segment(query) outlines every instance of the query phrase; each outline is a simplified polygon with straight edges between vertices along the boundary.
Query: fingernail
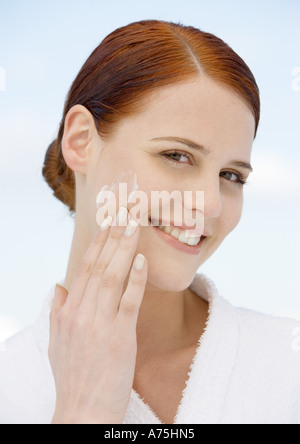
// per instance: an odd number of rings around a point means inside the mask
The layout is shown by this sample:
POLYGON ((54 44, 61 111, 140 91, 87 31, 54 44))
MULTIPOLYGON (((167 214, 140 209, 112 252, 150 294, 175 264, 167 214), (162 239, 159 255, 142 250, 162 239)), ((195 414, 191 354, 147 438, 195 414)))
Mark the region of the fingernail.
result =
POLYGON ((57 290, 62 290, 60 289, 66 290, 64 287, 57 283, 56 282, 55 292, 57 290))
POLYGON ((101 230, 106 231, 108 229, 112 222, 113 218, 110 216, 108 216, 108 217, 104 219, 104 220, 100 226, 101 230))
POLYGON ((125 237, 129 237, 133 235, 136 231, 138 224, 135 220, 130 220, 124 234, 125 237))
POLYGON ((121 226, 125 226, 127 225, 127 221, 128 213, 127 208, 123 207, 120 207, 117 216, 117 225, 121 226))
POLYGON ((142 254, 138 254, 135 259, 134 264, 135 269, 138 271, 140 271, 143 267, 145 262, 145 258, 142 254))

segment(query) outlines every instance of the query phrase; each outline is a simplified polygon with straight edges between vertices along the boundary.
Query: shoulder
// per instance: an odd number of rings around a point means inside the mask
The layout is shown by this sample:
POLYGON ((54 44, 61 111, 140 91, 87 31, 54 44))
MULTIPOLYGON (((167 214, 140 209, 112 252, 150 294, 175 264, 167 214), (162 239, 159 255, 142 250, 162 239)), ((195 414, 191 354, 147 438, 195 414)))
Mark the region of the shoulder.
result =
POLYGON ((47 308, 47 304, 44 304, 43 310, 34 325, 27 328, 0 344, 0 423, 5 424, 10 424, 47 423, 51 421, 51 415, 53 408, 53 401, 55 398, 55 388, 48 356, 48 342, 49 338, 48 333, 49 325, 47 308))
POLYGON ((220 295, 214 283, 204 276, 198 275, 193 283, 193 288, 199 295, 203 293, 205 298, 210 301, 212 316, 207 328, 209 335, 218 339, 214 341, 215 350, 222 348, 220 355, 224 355, 222 359, 227 362, 230 356, 232 360, 231 385, 231 393, 227 396, 232 400, 232 406, 239 399, 240 404, 247 413, 248 421, 252 418, 252 411, 255 410, 255 421, 259 416, 267 421, 300 423, 300 321, 282 317, 269 315, 251 310, 234 306, 220 295))
POLYGON ((240 381, 244 381, 245 386, 243 392, 247 401, 257 406, 256 410, 261 418, 265 418, 266 423, 274 423, 299 424, 300 418, 300 322, 292 319, 258 313, 250 310, 236 308, 239 328, 239 347, 237 357, 236 373, 240 381))
POLYGON ((243 354, 250 352, 257 362, 257 366, 264 367, 266 375, 272 374, 273 380, 277 375, 277 380, 281 379, 281 383, 293 389, 297 389, 300 397, 300 321, 287 318, 259 313, 254 311, 240 308, 236 308, 237 315, 239 323, 240 339, 241 346, 244 350, 243 354))
POLYGON ((276 355, 277 361, 280 356, 287 358, 287 364, 291 362, 300 365, 300 321, 284 317, 269 315, 243 308, 235 308, 239 324, 239 328, 241 337, 245 346, 251 347, 255 346, 256 353, 267 353, 269 357, 276 355))
POLYGON ((296 365, 300 366, 300 320, 265 314, 249 309, 234 306, 224 298, 220 294, 213 281, 202 274, 197 274, 191 286, 192 289, 200 296, 204 295, 204 299, 210 302, 211 309, 218 313, 218 320, 226 322, 227 316, 231 321, 236 323, 240 346, 249 352, 251 351, 255 352, 255 356, 264 355, 269 358, 276 357, 277 361, 280 356, 287 358, 287 364, 292 362, 296 365))

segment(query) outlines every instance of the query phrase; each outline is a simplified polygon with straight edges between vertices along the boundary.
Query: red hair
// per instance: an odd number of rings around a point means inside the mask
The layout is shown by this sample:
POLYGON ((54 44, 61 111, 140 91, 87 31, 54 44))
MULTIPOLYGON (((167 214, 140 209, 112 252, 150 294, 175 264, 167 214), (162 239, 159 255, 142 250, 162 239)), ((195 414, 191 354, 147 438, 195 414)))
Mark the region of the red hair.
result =
POLYGON ((54 191, 54 195, 68 206, 71 212, 75 212, 75 179, 73 171, 66 165, 61 148, 65 118, 69 110, 78 103, 84 106, 92 113, 99 134, 104 140, 108 140, 115 124, 122 118, 141 110, 148 95, 156 89, 174 83, 184 81, 192 77, 205 75, 227 86, 238 95, 251 110, 255 120, 255 138, 260 118, 260 105, 259 90, 251 70, 238 54, 222 40, 214 35, 189 26, 157 20, 147 20, 129 24, 116 30, 107 36, 88 58, 73 83, 67 97, 57 139, 48 147, 42 172, 45 179, 54 191))

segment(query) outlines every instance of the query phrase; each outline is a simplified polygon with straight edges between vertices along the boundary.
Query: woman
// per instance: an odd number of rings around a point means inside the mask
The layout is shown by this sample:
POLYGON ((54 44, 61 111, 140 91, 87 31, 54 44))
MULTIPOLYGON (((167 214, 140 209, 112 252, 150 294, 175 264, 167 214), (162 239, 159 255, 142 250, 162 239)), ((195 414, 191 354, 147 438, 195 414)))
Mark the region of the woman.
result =
MULTIPOLYGON (((300 354, 292 347, 293 333, 298 326, 297 321, 273 317, 233 307, 219 295, 212 282, 197 271, 238 224, 242 213, 243 186, 251 172, 251 149, 259 125, 260 107, 258 87, 248 66, 227 44, 213 35, 183 25, 154 20, 134 23, 114 31, 94 51, 81 69, 68 94, 57 138, 48 148, 42 173, 57 197, 76 213, 74 236, 65 278, 52 290, 35 325, 7 341, 0 356, 0 420, 9 423, 157 423, 300 423, 300 354), (120 206, 117 222, 110 218, 99 220, 95 204, 100 189, 112 183, 117 175, 130 170, 135 173, 139 190, 146 194, 150 203, 153 190, 204 192, 204 232, 197 245, 188 245, 188 240, 181 236, 185 226, 177 223, 174 213, 170 213, 170 228, 127 222, 134 217, 120 206)), ((190 209, 195 217, 202 212, 193 197, 190 209)), ((153 222, 152 208, 149 204, 148 219, 153 222)))

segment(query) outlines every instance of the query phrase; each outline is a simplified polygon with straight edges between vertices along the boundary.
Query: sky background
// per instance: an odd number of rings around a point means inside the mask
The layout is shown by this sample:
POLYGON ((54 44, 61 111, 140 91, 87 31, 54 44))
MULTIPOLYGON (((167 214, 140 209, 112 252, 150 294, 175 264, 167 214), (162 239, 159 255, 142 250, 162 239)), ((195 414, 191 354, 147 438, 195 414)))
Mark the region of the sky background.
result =
POLYGON ((109 33, 120 27, 139 20, 160 19, 194 26, 217 35, 232 47, 246 62, 254 73, 261 92, 262 110, 260 127, 253 148, 252 162, 254 171, 245 190, 244 212, 240 224, 227 238, 219 249, 199 270, 214 280, 221 294, 233 304, 270 314, 300 318, 299 250, 300 194, 300 0, 225 0, 158 0, 150 1, 54 0, 50 2, 34 0, 0 0, 0 229, 0 340, 33 323, 52 286, 65 276, 73 233, 74 223, 65 206, 52 195, 52 191, 43 180, 41 171, 47 146, 56 136, 67 92, 87 57, 109 33))

